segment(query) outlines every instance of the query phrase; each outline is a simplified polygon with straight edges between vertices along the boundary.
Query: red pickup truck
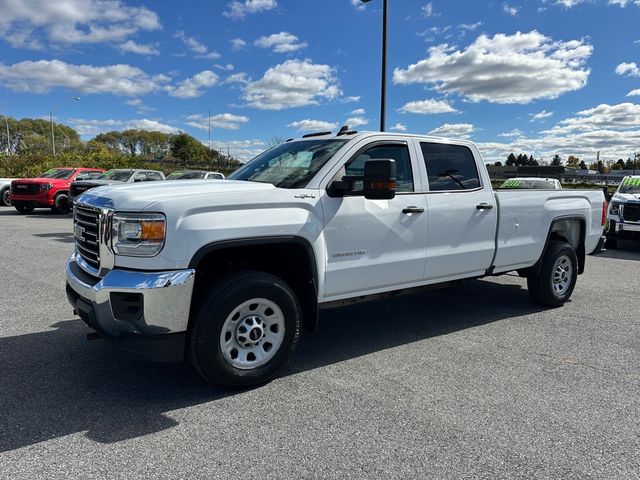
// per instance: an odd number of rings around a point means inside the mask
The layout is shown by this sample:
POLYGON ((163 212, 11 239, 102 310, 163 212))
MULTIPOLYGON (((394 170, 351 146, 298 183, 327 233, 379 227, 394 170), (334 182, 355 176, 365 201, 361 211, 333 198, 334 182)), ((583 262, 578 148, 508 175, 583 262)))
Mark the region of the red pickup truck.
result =
POLYGON ((90 168, 54 168, 35 178, 12 180, 11 185, 10 201, 17 211, 24 214, 32 212, 36 208, 51 208, 54 213, 67 213, 70 208, 68 197, 69 188, 72 181, 93 178, 91 174, 99 174, 105 170, 90 168))

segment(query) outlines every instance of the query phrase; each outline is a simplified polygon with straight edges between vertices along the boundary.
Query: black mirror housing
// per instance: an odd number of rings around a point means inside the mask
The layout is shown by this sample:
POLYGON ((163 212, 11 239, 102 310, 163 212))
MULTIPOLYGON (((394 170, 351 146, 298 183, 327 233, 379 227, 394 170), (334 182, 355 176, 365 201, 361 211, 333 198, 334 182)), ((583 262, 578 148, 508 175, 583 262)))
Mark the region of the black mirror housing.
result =
POLYGON ((377 159, 367 161, 364 166, 363 187, 363 191, 365 199, 380 200, 385 200, 394 199, 396 192, 396 162, 392 159, 377 159))

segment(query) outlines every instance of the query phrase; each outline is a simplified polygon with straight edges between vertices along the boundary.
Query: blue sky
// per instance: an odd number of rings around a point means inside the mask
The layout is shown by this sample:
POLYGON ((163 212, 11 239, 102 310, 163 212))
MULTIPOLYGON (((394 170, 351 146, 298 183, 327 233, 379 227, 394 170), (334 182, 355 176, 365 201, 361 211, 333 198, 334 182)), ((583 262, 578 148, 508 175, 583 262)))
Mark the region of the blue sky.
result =
MULTIPOLYGON (((245 159, 262 150, 273 136, 294 137, 311 130, 336 129, 347 122, 358 130, 378 129, 381 0, 373 0, 365 5, 357 0, 294 1, 290 0, 183 1, 83 0, 0 0, 0 114, 16 117, 41 117, 60 105, 55 118, 76 128, 87 139, 102 131, 130 128, 158 129, 169 132, 183 130, 207 143, 207 113, 211 109, 213 147, 226 148, 245 159), (81 101, 66 100, 77 95, 81 101)), ((487 160, 501 159, 513 150, 549 160, 554 154, 577 155, 591 162, 599 150, 606 161, 628 156, 640 146, 640 36, 640 0, 582 0, 444 1, 389 0, 389 69, 387 129, 468 138, 478 142, 487 160)))

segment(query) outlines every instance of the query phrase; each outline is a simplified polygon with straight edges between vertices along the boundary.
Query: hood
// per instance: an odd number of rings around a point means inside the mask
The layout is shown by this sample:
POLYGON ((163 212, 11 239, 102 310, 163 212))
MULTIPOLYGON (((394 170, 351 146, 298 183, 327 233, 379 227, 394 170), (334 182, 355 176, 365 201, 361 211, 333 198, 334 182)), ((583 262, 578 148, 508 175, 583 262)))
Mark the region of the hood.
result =
POLYGON ((622 203, 629 202, 640 202, 640 194, 622 193, 620 193, 616 192, 613 196, 611 200, 613 202, 618 202, 622 203))
POLYGON ((155 208, 162 210, 163 204, 182 204, 190 206, 200 203, 210 204, 214 197, 222 202, 230 196, 240 196, 245 197, 254 192, 263 192, 277 189, 272 184, 243 181, 184 180, 177 182, 144 182, 98 187, 83 194, 77 201, 81 202, 83 197, 102 197, 110 200, 116 210, 140 211, 155 208))
POLYGON ((44 178, 36 177, 38 178, 33 178, 17 179, 13 181, 16 182, 26 184, 46 184, 44 183, 58 184, 69 183, 71 180, 59 179, 44 178))
POLYGON ((93 187, 113 185, 125 183, 125 182, 113 180, 101 180, 95 179, 97 180, 81 180, 72 182, 72 185, 82 187, 88 187, 93 188, 93 187))

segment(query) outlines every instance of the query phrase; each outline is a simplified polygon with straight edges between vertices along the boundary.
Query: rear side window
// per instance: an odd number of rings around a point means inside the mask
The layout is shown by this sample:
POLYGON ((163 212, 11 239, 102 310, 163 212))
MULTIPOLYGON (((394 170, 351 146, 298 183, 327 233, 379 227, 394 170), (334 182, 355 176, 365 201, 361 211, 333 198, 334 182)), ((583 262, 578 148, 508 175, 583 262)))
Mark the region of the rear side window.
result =
POLYGON ((161 181, 162 179, 161 175, 159 173, 155 172, 147 172, 147 180, 150 181, 161 181))
POLYGON ((468 147, 456 145, 450 145, 422 142, 420 143, 427 171, 430 191, 435 191, 468 190, 480 187, 480 183, 479 176, 475 160, 471 151, 468 147))

